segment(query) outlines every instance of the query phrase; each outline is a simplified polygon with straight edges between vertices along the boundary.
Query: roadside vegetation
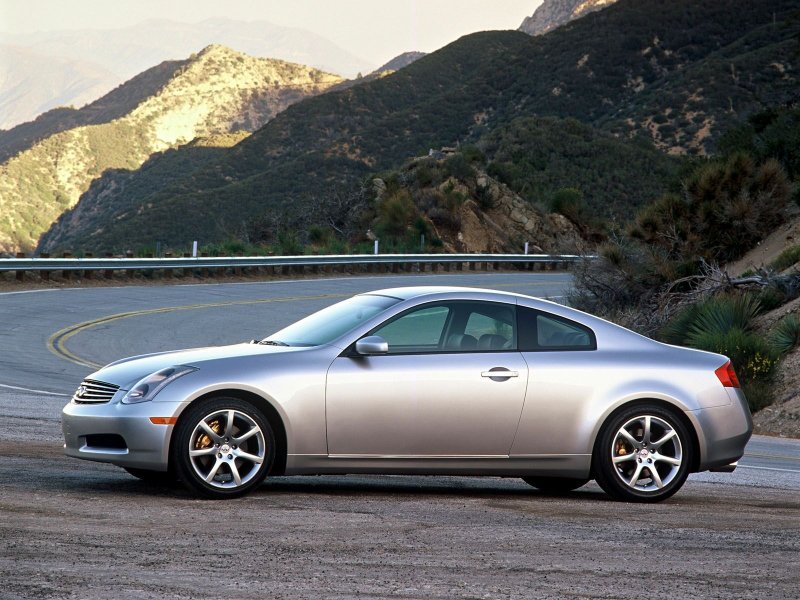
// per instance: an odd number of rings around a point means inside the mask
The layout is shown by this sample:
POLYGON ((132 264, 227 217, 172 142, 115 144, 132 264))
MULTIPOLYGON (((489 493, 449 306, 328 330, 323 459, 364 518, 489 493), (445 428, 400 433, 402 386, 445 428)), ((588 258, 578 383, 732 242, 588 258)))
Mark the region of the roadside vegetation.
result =
POLYGON ((695 160, 683 176, 679 190, 664 195, 640 210, 629 225, 614 232, 598 249, 599 260, 579 266, 571 300, 575 306, 599 314, 662 341, 725 354, 731 358, 754 412, 773 402, 772 380, 781 357, 795 348, 800 340, 800 318, 790 313, 771 327, 767 336, 755 326, 758 317, 800 297, 800 248, 791 246, 767 267, 756 273, 726 273, 721 266, 744 255, 792 214, 797 214, 800 143, 800 108, 787 108, 759 113, 724 136, 720 153, 711 159, 695 160))

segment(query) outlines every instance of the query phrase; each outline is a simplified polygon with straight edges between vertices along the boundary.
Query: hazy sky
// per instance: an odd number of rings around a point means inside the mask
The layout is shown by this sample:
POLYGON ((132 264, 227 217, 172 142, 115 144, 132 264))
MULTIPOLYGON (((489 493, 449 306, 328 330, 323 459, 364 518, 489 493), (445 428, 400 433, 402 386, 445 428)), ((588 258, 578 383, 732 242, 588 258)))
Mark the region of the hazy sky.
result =
POLYGON ((241 20, 263 20, 279 25, 302 28, 322 35, 369 62, 386 59, 408 50, 433 51, 467 33, 493 29, 517 29, 525 16, 530 16, 542 0, 211 0, 0 0, 0 31, 14 33, 66 29, 102 29, 124 27, 150 18, 163 18, 185 22, 195 22, 214 17, 225 17, 241 20))

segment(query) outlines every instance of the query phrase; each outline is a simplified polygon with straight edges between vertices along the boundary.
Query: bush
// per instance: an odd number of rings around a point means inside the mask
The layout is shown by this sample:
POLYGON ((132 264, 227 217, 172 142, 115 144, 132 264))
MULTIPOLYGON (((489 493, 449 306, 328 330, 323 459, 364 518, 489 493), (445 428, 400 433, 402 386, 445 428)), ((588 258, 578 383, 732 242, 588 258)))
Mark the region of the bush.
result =
POLYGON ((562 188, 555 193, 550 200, 549 205, 550 212, 561 214, 575 224, 581 224, 585 219, 587 209, 582 192, 575 188, 562 188))
POLYGON ((781 289, 778 285, 770 284, 761 290, 758 295, 758 299, 765 313, 779 307, 786 303, 789 299, 785 291, 781 289))
POLYGON ((686 340, 689 344, 699 348, 698 339, 708 334, 723 334, 732 330, 739 330, 743 332, 751 332, 754 319, 763 311, 757 297, 749 294, 738 296, 721 296, 710 299, 699 305, 689 328, 686 340))
POLYGON ((412 221, 417 215, 417 211, 409 192, 403 189, 388 196, 378 205, 378 218, 374 228, 379 237, 385 236, 392 238, 399 238, 403 237, 412 221))
POLYGON ((771 268, 777 271, 782 271, 796 264, 800 259, 800 245, 783 250, 775 260, 770 263, 771 268))
POLYGON ((465 156, 461 153, 457 153, 447 158, 444 163, 446 173, 455 178, 461 181, 464 181, 475 178, 476 174, 475 170, 465 156))
POLYGON ((776 228, 784 219, 784 211, 791 189, 788 179, 780 164, 771 159, 759 165, 747 154, 738 153, 723 161, 711 161, 700 165, 685 179, 683 193, 665 195, 639 212, 628 235, 647 244, 661 246, 673 260, 725 262, 738 258, 776 228))
POLYGON ((773 329, 770 334, 769 341, 775 351, 781 354, 786 354, 800 344, 800 318, 795 314, 790 314, 781 319, 773 329))
POLYGON ((754 382, 741 386, 747 400, 751 412, 756 412, 770 405, 774 402, 774 392, 772 386, 768 383, 758 382, 754 382))
POLYGON ((308 238, 311 243, 315 245, 325 245, 329 243, 333 237, 333 233, 330 228, 318 225, 311 225, 308 230, 308 238))
POLYGON ((777 365, 779 355, 768 342, 760 335, 736 328, 725 331, 699 331, 691 336, 689 345, 696 348, 725 355, 731 360, 742 383, 763 382, 769 381, 777 365))

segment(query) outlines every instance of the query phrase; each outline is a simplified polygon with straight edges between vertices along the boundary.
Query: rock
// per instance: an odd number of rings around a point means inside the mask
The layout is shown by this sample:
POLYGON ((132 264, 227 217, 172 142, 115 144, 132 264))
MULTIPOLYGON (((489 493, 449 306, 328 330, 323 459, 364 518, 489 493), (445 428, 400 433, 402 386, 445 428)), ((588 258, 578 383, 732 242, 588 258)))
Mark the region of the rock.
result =
POLYGON ((376 200, 380 200, 386 192, 387 187, 385 181, 380 178, 375 178, 372 182, 376 200))

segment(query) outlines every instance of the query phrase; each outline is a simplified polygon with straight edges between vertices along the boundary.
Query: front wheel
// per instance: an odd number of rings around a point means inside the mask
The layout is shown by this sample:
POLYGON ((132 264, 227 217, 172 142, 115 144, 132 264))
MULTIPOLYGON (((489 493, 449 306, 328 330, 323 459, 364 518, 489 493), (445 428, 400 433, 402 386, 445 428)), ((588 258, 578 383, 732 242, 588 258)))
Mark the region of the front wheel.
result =
POLYGON ((528 484, 547 494, 560 494, 567 493, 579 488, 588 483, 589 479, 578 479, 558 477, 545 477, 531 476, 521 478, 528 484))
POLYGON ((672 411, 653 404, 645 404, 626 409, 611 418, 603 427, 596 443, 593 459, 595 480, 614 499, 641 502, 657 502, 670 497, 680 489, 687 478, 692 460, 693 447, 688 429, 672 411))
POLYGON ((181 418, 175 431, 176 439, 172 447, 173 459, 179 478, 193 491, 208 498, 219 499, 236 497, 245 494, 261 483, 271 467, 275 452, 274 436, 268 421, 261 412, 251 404, 236 398, 213 398, 191 406, 181 418))

